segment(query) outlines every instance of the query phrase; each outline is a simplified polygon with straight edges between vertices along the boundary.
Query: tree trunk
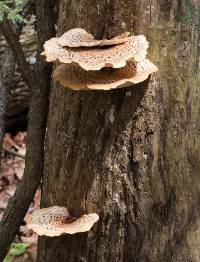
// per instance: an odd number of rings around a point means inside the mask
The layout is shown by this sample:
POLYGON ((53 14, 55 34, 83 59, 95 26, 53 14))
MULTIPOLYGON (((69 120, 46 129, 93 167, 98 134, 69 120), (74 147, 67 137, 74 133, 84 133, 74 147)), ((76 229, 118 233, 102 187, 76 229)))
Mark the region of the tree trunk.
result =
POLYGON ((199 40, 198 16, 199 1, 143 1, 113 0, 109 1, 73 0, 60 0, 60 10, 58 28, 59 34, 75 27, 81 27, 92 33, 98 38, 111 37, 121 32, 130 31, 136 34, 144 34, 150 43, 149 58, 159 67, 159 72, 146 81, 132 87, 109 91, 72 91, 55 84, 51 93, 46 142, 45 173, 43 180, 42 207, 58 205, 67 207, 73 216, 78 216, 84 213, 95 212, 100 215, 100 219, 90 232, 53 238, 41 237, 39 241, 38 254, 38 261, 65 261, 69 262, 88 261, 145 261, 167 261, 200 261, 200 219, 200 167, 199 163, 200 153, 200 98, 198 77, 199 71, 199 40))
POLYGON ((4 53, 2 56, 0 53, 0 168, 1 166, 1 158, 5 129, 6 109, 7 111, 9 92, 9 88, 11 84, 14 72, 14 57, 12 51, 9 47, 4 48, 4 53))

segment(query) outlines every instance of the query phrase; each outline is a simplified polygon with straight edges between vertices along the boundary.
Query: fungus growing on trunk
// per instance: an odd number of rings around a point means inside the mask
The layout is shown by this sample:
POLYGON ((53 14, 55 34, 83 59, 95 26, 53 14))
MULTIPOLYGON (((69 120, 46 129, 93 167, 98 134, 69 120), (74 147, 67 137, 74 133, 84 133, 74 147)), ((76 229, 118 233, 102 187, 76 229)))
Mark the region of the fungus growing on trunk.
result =
POLYGON ((64 47, 86 47, 101 46, 114 45, 126 42, 129 38, 128 37, 130 33, 128 32, 122 34, 114 37, 115 38, 110 39, 96 40, 91 34, 87 33, 84 29, 79 28, 75 28, 68 31, 58 38, 57 39, 58 44, 64 47))
POLYGON ((70 217, 69 213, 66 207, 54 206, 53 207, 45 208, 34 211, 33 213, 28 216, 27 221, 27 225, 29 229, 31 229, 39 235, 43 235, 52 237, 57 236, 59 236, 63 234, 72 234, 89 231, 93 225, 93 224, 99 220, 99 218, 98 214, 94 213, 90 214, 85 214, 80 217, 76 219, 70 217))
POLYGON ((60 37, 56 38, 55 37, 45 42, 43 55, 45 55, 48 62, 57 61, 64 64, 58 66, 54 71, 53 78, 61 83, 64 87, 68 87, 75 90, 87 89, 104 90, 126 87, 143 81, 148 78, 149 75, 157 71, 157 67, 146 58, 149 44, 144 35, 131 36, 126 32, 111 39, 96 40, 92 35, 88 33, 83 29, 79 28, 75 28, 68 31, 60 37))
POLYGON ((132 60, 138 62, 145 59, 147 54, 148 43, 144 35, 138 35, 129 37, 126 42, 120 44, 107 46, 106 48, 100 47, 78 47, 74 48, 70 47, 62 47, 58 42, 58 38, 53 38, 45 42, 44 47, 44 52, 41 54, 46 56, 46 61, 50 62, 58 60, 60 63, 64 63, 69 64, 74 62, 79 64, 83 69, 88 70, 99 70, 104 67, 120 68, 125 66, 127 61, 132 60))
POLYGON ((86 71, 76 64, 64 64, 60 65, 54 70, 53 77, 55 80, 59 81, 62 86, 70 88, 76 90, 86 89, 103 90, 108 90, 118 88, 126 87, 143 81, 148 78, 149 75, 157 71, 157 67, 147 59, 145 59, 140 62, 136 63, 137 62, 131 61, 127 62, 126 66, 122 68, 117 69, 109 68, 104 68, 99 71, 86 71))

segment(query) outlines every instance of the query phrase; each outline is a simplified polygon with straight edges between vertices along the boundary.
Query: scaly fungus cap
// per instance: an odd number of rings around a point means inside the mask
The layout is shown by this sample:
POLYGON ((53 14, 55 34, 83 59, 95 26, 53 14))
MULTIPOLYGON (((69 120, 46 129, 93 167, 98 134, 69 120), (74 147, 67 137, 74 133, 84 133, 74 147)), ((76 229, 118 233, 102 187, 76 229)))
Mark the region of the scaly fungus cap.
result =
POLYGON ((53 77, 55 80, 59 81, 62 86, 72 88, 70 89, 78 90, 83 89, 110 90, 110 89, 126 87, 143 81, 148 78, 149 75, 157 71, 157 67, 147 59, 145 59, 140 62, 136 63, 132 61, 127 62, 126 66, 120 69, 104 68, 99 71, 86 71, 76 64, 64 64, 60 65, 54 70, 53 77))
POLYGON ((70 216, 66 207, 54 206, 53 207, 45 208, 34 211, 28 218, 27 221, 27 225, 29 229, 31 229, 39 235, 43 235, 50 236, 50 237, 59 236, 63 234, 74 234, 76 233, 89 231, 95 222, 97 222, 99 218, 98 214, 92 213, 94 214, 85 214, 83 215, 79 218, 74 221, 70 220, 70 216))
POLYGON ((61 63, 72 63, 74 62, 79 64, 83 69, 88 70, 99 70, 104 67, 120 68, 125 66, 127 61, 134 59, 137 63, 138 62, 145 59, 147 54, 148 43, 144 35, 140 35, 136 36, 132 36, 125 42, 121 44, 107 47, 108 48, 87 47, 89 48, 83 47, 76 48, 64 47, 60 46, 57 38, 53 38, 45 42, 44 47, 45 51, 41 54, 46 56, 46 61, 50 62, 58 60, 61 63))
POLYGON ((61 37, 57 38, 57 42, 60 46, 69 47, 88 47, 99 46, 114 45, 126 42, 128 39, 129 32, 124 33, 113 38, 108 40, 109 39, 98 40, 94 39, 94 38, 91 34, 87 33, 84 29, 79 28, 75 28, 73 29, 72 29, 63 34, 61 37))

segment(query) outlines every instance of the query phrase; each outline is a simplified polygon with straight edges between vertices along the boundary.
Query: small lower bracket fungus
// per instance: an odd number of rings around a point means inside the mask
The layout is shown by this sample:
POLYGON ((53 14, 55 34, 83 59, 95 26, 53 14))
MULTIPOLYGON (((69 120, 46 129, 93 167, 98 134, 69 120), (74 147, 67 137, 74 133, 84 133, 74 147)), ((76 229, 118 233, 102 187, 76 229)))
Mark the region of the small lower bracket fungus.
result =
POLYGON ((59 81, 62 86, 70 88, 76 90, 85 90, 89 89, 100 90, 108 90, 112 89, 125 87, 133 85, 143 81, 148 78, 149 75, 157 71, 157 67, 147 59, 145 59, 138 63, 131 61, 127 62, 126 66, 122 68, 118 69, 108 68, 104 68, 99 71, 86 71, 76 64, 64 64, 60 65, 54 70, 53 77, 55 80, 59 81))
POLYGON ((39 235, 43 235, 51 237, 58 236, 59 236, 63 234, 72 234, 89 231, 93 225, 95 223, 99 220, 99 216, 95 213, 82 215, 81 217, 77 219, 71 218, 66 207, 54 206, 53 207, 45 208, 34 211, 31 215, 28 216, 27 221, 27 225, 29 229, 31 229, 39 235))

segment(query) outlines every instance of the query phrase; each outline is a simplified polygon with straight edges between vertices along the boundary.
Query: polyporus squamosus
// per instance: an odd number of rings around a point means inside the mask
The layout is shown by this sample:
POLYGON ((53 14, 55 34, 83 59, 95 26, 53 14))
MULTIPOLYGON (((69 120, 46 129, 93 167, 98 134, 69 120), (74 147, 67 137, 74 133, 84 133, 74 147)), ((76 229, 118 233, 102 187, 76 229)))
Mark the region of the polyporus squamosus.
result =
POLYGON ((46 61, 50 62, 58 60, 60 63, 64 63, 69 64, 74 62, 80 65, 83 69, 88 70, 99 70, 104 67, 121 68, 125 66, 127 61, 132 60, 139 62, 145 59, 147 54, 148 43, 144 35, 139 35, 137 36, 132 36, 127 38, 126 42, 120 44, 108 46, 107 48, 93 47, 77 47, 79 48, 64 47, 59 44, 59 38, 53 38, 45 42, 44 47, 44 52, 41 54, 46 56, 46 61))
POLYGON ((27 221, 27 225, 29 229, 31 229, 39 235, 43 235, 52 237, 57 236, 59 236, 63 234, 72 234, 89 231, 93 225, 95 223, 99 220, 99 216, 95 213, 82 215, 81 217, 75 220, 71 219, 69 214, 67 208, 58 206, 52 206, 54 207, 45 208, 34 211, 32 214, 28 216, 27 221))
POLYGON ((60 46, 69 47, 88 47, 101 46, 114 45, 126 42, 129 38, 128 37, 130 33, 128 32, 122 34, 115 37, 111 39, 96 40, 91 34, 87 33, 84 29, 79 28, 76 28, 72 29, 63 34, 61 37, 57 38, 57 42, 60 46))
POLYGON ((149 75, 157 71, 157 67, 147 59, 145 59, 140 62, 136 63, 132 61, 127 62, 126 66, 120 69, 104 68, 99 71, 86 71, 76 64, 64 64, 60 65, 54 70, 53 77, 55 80, 59 81, 62 86, 72 88, 70 89, 79 90, 84 89, 107 90, 125 87, 133 85, 143 81, 148 78, 149 75))

